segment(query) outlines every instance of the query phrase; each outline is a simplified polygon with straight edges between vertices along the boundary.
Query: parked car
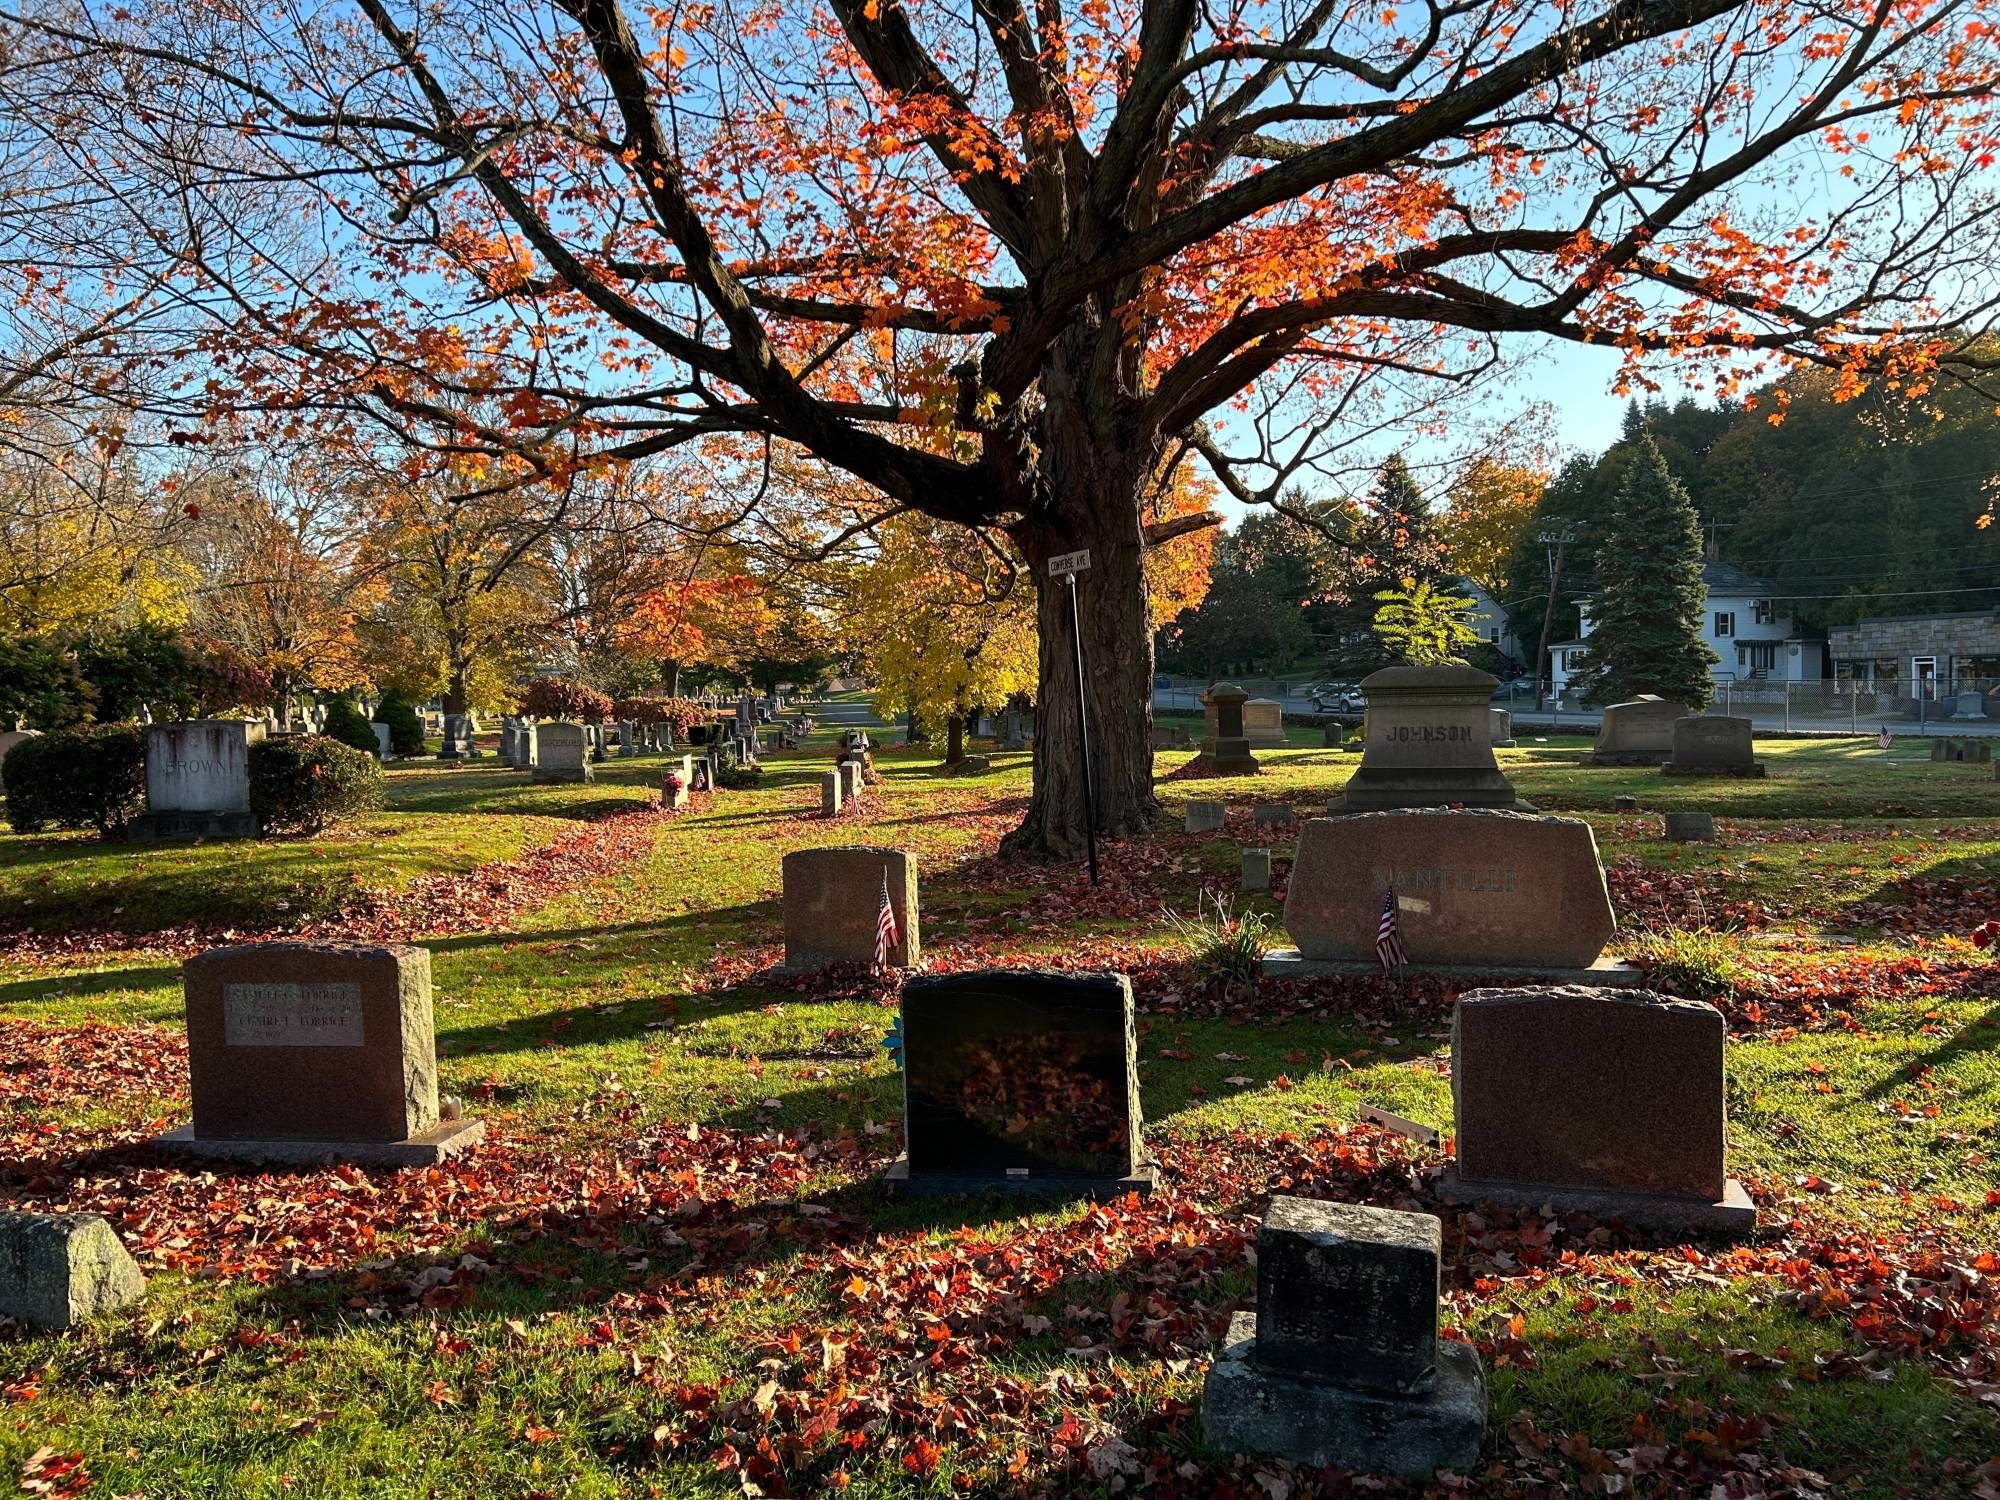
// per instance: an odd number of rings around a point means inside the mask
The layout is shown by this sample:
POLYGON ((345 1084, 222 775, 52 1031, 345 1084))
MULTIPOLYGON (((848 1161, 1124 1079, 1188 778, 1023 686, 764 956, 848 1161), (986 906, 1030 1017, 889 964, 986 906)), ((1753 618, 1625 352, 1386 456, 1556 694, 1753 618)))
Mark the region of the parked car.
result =
POLYGON ((1522 697, 1535 697, 1536 680, 1531 676, 1522 676, 1498 683, 1492 694, 1494 700, 1522 697))
POLYGON ((1315 695, 1313 701, 1316 712, 1333 714, 1348 714, 1365 712, 1367 704, 1365 695, 1357 689, 1347 688, 1315 695))

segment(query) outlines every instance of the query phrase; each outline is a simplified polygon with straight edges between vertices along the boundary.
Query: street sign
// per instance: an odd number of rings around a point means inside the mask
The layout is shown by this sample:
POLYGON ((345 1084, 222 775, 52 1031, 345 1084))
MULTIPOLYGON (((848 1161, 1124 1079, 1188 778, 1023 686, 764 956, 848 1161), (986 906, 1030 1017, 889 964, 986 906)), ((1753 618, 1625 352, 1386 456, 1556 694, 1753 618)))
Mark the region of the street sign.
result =
POLYGON ((1087 548, 1072 552, 1051 557, 1048 566, 1050 576, 1055 577, 1077 574, 1090 569, 1091 563, 1090 553, 1087 548))

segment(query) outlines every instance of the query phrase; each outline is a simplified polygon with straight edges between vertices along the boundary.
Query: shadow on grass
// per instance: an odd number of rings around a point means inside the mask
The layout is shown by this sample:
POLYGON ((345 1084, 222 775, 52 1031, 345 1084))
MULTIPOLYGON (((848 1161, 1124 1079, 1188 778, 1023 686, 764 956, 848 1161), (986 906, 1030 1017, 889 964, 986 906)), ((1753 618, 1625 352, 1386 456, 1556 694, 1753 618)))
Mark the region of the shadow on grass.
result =
POLYGON ((51 976, 0 983, 0 1015, 7 1013, 26 1014, 21 1008, 47 1001, 73 1001, 128 990, 142 990, 171 985, 178 986, 181 971, 179 964, 160 964, 82 973, 71 971, 51 976))

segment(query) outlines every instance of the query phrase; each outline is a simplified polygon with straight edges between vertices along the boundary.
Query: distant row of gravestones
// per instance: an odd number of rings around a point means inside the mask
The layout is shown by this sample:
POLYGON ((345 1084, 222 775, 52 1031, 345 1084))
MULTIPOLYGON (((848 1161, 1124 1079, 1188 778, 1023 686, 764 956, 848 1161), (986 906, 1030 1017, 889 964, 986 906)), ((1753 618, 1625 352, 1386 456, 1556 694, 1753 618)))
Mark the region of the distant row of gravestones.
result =
MULTIPOLYGON (((1722 1017, 1713 1007, 1632 991, 1574 987, 1473 990, 1458 1000, 1451 1039, 1457 1166, 1439 1185, 1443 1199, 1551 1207, 1675 1231, 1742 1232, 1755 1221, 1749 1202, 1726 1175, 1722 1017)), ((1438 1337, 1439 1223, 1430 1215, 1275 1198, 1259 1233, 1257 1313, 1236 1315, 1207 1383, 1203 1422, 1218 1446, 1371 1472, 1422 1474, 1475 1461, 1485 1426, 1484 1372, 1473 1349, 1438 1337)), ((438 1101, 428 953, 412 946, 276 943, 210 950, 184 966, 193 1123, 158 1139, 156 1148, 199 1160, 434 1164, 480 1140, 483 1127, 438 1101)), ((904 1080, 906 1148, 884 1178, 891 1191, 1108 1197, 1152 1189, 1155 1169, 1144 1153, 1132 994, 1126 976, 1003 969, 908 978, 895 1035, 904 1080)), ((899 919, 891 964, 920 960, 915 867, 905 851, 855 848, 795 852, 785 860, 786 969, 871 961, 882 891, 899 919)), ((144 1282, 103 1219, 36 1215, 0 1215, 0 1313, 58 1327, 140 1296, 144 1282)))

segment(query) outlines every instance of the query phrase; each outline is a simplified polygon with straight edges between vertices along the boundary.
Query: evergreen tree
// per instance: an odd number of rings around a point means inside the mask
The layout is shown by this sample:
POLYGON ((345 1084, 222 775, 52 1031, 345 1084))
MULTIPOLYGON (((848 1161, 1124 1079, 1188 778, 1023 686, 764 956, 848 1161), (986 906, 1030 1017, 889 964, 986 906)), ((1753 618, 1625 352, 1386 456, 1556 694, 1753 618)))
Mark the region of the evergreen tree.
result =
POLYGON ((1703 554, 1699 515, 1649 435, 1641 435, 1600 548, 1597 589, 1582 671, 1587 701, 1607 704, 1648 692, 1701 709, 1712 697, 1711 667, 1718 659, 1700 635, 1706 595, 1701 576, 1703 554))
POLYGON ((1371 492, 1355 508, 1345 574, 1337 589, 1342 602, 1330 621, 1329 663, 1338 675, 1360 675, 1396 660, 1373 629, 1378 595, 1390 591, 1406 591, 1422 583, 1439 584, 1449 577, 1447 553, 1436 518, 1402 455, 1393 454, 1382 464, 1371 492))

